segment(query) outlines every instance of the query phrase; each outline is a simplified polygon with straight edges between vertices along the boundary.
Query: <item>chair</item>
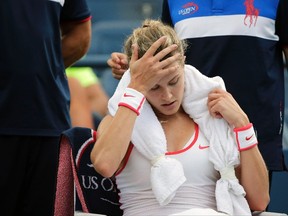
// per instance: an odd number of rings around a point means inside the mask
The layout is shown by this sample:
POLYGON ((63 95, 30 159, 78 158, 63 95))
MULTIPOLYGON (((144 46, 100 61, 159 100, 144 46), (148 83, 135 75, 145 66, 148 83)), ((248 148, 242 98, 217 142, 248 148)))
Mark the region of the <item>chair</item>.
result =
MULTIPOLYGON (((56 197, 55 202, 55 209, 54 216, 73 216, 74 214, 75 198, 76 200, 76 209, 75 216, 95 216, 99 215, 114 216, 122 216, 122 211, 120 208, 118 192, 114 179, 110 178, 105 178, 95 171, 90 160, 90 153, 96 140, 96 131, 88 128, 74 127, 63 132, 60 141, 60 152, 58 172, 56 197), (76 192, 74 195, 74 185, 75 184, 76 192)), ((288 216, 284 213, 263 212, 253 212, 253 216, 288 216)))
POLYGON ((75 215, 80 216, 101 215, 114 216, 118 216, 122 215, 122 210, 120 210, 118 191, 114 179, 110 178, 105 178, 95 171, 90 160, 90 153, 96 140, 96 131, 88 128, 74 127, 74 128, 67 130, 62 133, 60 144, 60 153, 58 173, 60 174, 57 184, 57 188, 55 206, 55 212, 54 216, 70 216, 74 215, 74 204, 76 204, 75 215), (76 197, 74 194, 73 181, 76 189, 76 197), (63 178, 64 175, 67 178, 63 178))

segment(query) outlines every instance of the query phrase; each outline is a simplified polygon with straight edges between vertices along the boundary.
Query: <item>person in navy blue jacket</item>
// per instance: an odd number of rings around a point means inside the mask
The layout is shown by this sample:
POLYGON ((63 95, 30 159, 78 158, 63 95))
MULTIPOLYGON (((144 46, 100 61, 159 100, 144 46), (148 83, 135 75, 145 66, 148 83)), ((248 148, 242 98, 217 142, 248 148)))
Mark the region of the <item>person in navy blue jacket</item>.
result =
POLYGON ((1 214, 6 216, 19 215, 31 215, 52 216, 54 211, 54 202, 59 149, 59 141, 61 132, 71 127, 69 112, 70 97, 67 79, 65 73, 65 69, 83 56, 87 51, 90 44, 91 30, 90 12, 85 0, 0 0, 0 42, 1 46, 0 61, 0 141, 1 153, 0 161, 2 169, 0 177, 0 188, 3 198, 0 204, 1 214))

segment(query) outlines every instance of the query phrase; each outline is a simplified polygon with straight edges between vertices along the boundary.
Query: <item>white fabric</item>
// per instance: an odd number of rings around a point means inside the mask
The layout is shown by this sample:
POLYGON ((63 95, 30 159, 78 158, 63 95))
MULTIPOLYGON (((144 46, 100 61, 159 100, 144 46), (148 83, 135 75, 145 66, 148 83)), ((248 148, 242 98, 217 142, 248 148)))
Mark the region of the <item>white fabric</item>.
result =
MULTIPOLYGON (((170 202, 179 186, 183 184, 186 180, 184 174, 182 165, 177 160, 165 157, 166 147, 166 138, 163 130, 149 103, 145 101, 142 108, 141 114, 137 118, 131 139, 138 150, 141 153, 152 162, 157 162, 151 165, 151 183, 154 194, 160 205, 165 205, 170 202), (154 148, 150 148, 152 144, 154 148)), ((119 102, 123 94, 123 93, 130 81, 130 72, 126 71, 120 81, 116 89, 114 94, 110 99, 108 105, 108 109, 111 115, 114 116, 117 110, 119 102)))
POLYGON ((187 211, 186 211, 176 214, 170 215, 173 216, 227 216, 227 214, 223 213, 216 212, 215 210, 211 209, 193 208, 195 209, 191 209, 187 211))
POLYGON ((124 106, 132 110, 138 115, 139 115, 142 109, 142 106, 145 100, 145 98, 143 94, 131 88, 126 88, 126 89, 118 105, 119 106, 124 106))
MULTIPOLYGON (((217 170, 222 174, 224 170, 233 168, 239 164, 239 154, 236 143, 234 138, 233 131, 225 120, 221 119, 212 118, 209 113, 207 105, 207 97, 209 92, 213 89, 217 87, 225 88, 222 78, 219 77, 209 78, 205 76, 192 66, 186 65, 185 68, 185 90, 183 102, 183 108, 200 127, 210 143, 210 160, 214 165, 216 170, 217 170)), ((251 215, 247 201, 244 197, 246 193, 243 188, 239 183, 238 179, 234 176, 231 178, 220 178, 217 183, 215 192, 218 211, 224 212, 230 215, 251 215)))
MULTIPOLYGON (((210 160, 214 165, 216 170, 220 171, 232 168, 239 164, 239 155, 233 135, 229 126, 223 119, 215 119, 210 116, 207 105, 207 97, 209 92, 216 87, 224 88, 224 83, 220 77, 210 78, 203 75, 195 68, 189 65, 185 65, 185 88, 183 102, 183 108, 199 126, 210 143, 210 160)), ((186 179, 183 172, 183 167, 177 160, 160 156, 165 154, 167 145, 165 135, 163 130, 149 103, 146 101, 143 106, 142 114, 137 117, 131 139, 138 151, 152 161, 156 158, 160 158, 151 168, 151 183, 154 194, 160 205, 165 205, 170 202, 173 198, 177 189, 181 186, 186 179)), ((228 178, 221 178, 217 181, 215 194, 217 205, 217 210, 232 215, 251 215, 249 207, 245 197, 245 192, 235 176, 228 178)), ((130 73, 128 69, 122 78, 114 94, 109 101, 108 108, 111 115, 115 115, 118 107, 118 103, 125 89, 130 81, 130 73)))
POLYGON ((246 127, 242 128, 234 129, 234 131, 236 135, 236 140, 239 151, 242 151, 247 150, 258 144, 258 141, 252 123, 251 123, 246 127))
POLYGON ((150 161, 146 158, 134 147, 125 159, 123 170, 116 175, 116 180, 117 186, 120 191, 119 195, 120 199, 121 207, 124 211, 124 216, 157 215, 163 215, 167 216, 173 214, 184 212, 190 209, 198 208, 209 209, 217 209, 215 197, 215 191, 216 183, 220 176, 219 172, 216 171, 213 164, 209 160, 209 145, 208 141, 197 125, 195 123, 195 132, 184 147, 180 150, 167 152, 166 156, 179 160, 183 167, 185 176, 187 180, 178 188, 175 196, 166 206, 160 206, 156 199, 151 189, 150 174, 151 166, 150 161))

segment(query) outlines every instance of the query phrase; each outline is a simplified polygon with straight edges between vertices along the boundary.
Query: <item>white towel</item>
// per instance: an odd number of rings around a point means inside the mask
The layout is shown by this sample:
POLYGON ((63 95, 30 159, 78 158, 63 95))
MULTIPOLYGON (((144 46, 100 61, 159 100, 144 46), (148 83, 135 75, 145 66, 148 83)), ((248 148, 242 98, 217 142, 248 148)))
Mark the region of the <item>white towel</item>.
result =
MULTIPOLYGON (((245 192, 243 188, 239 183, 234 173, 234 167, 239 164, 239 155, 232 131, 232 130, 224 119, 216 119, 210 116, 207 105, 208 93, 213 89, 217 87, 225 88, 223 80, 219 77, 209 78, 200 73, 197 69, 189 65, 185 65, 185 88, 183 102, 182 104, 184 109, 189 115, 199 126, 210 143, 210 154, 209 158, 214 165, 215 169, 219 171, 221 175, 221 179, 217 181, 215 194, 217 205, 217 210, 232 215, 251 215, 249 207, 245 197, 245 192)), ((175 195, 176 191, 186 180, 183 169, 182 164, 175 159, 165 157, 165 152, 167 152, 167 141, 162 127, 147 100, 143 106, 141 114, 137 117, 131 139, 138 151, 151 161, 151 176, 150 178, 153 192, 160 205, 165 205, 169 203, 175 195)), ((130 72, 128 69, 124 74, 108 104, 108 110, 113 117, 118 109, 118 104, 124 92, 130 81, 130 72)))

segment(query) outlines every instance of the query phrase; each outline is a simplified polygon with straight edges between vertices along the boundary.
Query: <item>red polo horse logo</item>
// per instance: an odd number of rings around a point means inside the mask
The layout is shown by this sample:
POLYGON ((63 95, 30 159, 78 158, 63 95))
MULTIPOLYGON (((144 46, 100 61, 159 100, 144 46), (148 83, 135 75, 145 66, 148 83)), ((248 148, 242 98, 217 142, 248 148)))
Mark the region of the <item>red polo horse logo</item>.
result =
POLYGON ((250 28, 253 23, 255 27, 256 25, 257 19, 259 15, 259 10, 254 7, 254 0, 245 0, 244 4, 246 8, 246 15, 244 19, 244 24, 247 25, 246 20, 249 19, 249 26, 250 28))

